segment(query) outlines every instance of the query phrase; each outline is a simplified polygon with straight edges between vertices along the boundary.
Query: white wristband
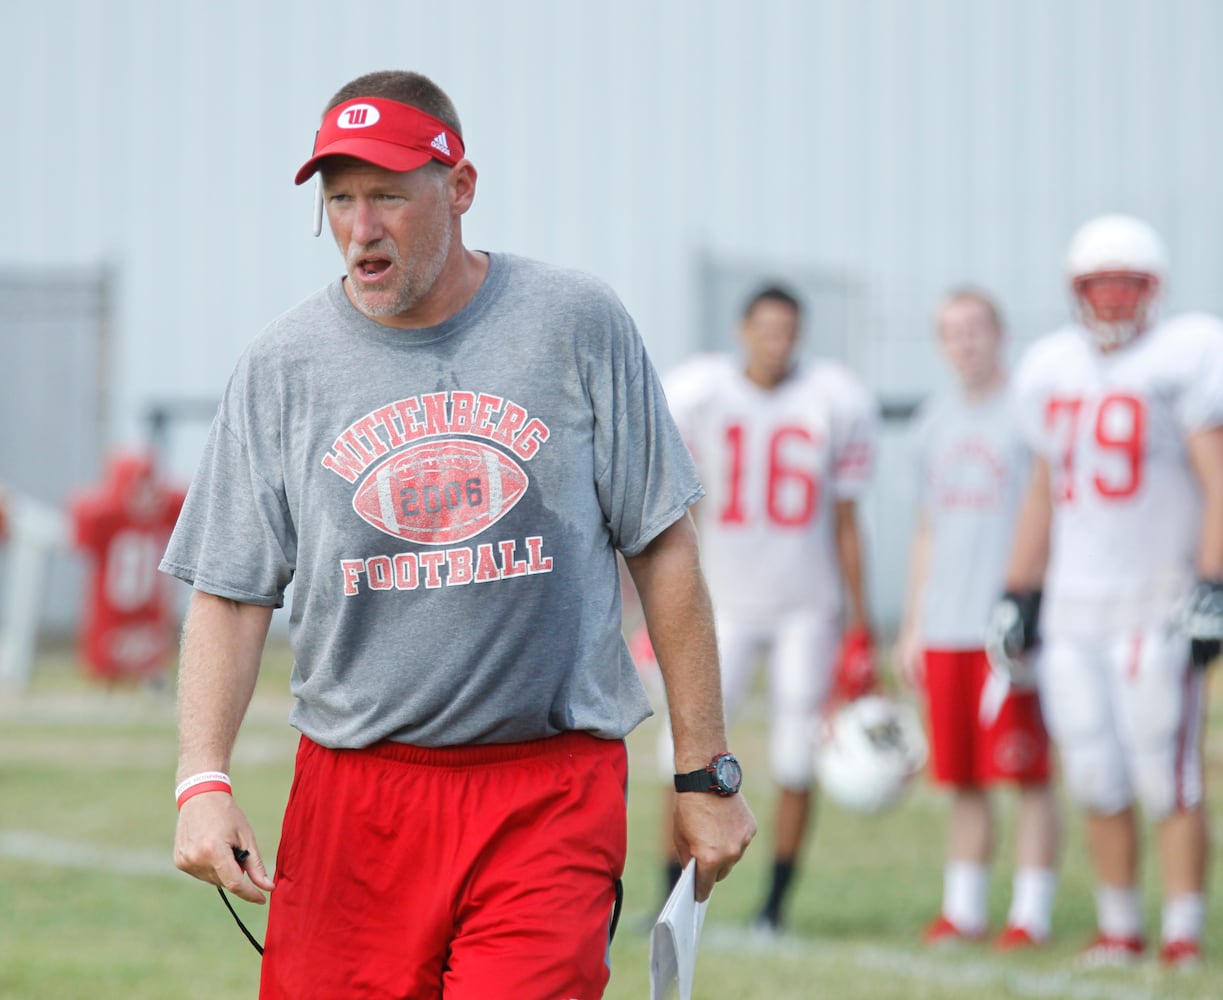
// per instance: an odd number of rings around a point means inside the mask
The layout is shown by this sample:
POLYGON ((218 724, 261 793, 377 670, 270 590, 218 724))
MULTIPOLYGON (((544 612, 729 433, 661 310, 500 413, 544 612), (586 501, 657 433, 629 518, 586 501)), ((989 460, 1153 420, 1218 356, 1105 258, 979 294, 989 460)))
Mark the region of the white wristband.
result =
POLYGON ((207 782, 219 782, 232 788, 231 778, 227 774, 217 771, 208 771, 193 775, 183 780, 175 789, 175 799, 179 799, 185 791, 197 785, 207 782))

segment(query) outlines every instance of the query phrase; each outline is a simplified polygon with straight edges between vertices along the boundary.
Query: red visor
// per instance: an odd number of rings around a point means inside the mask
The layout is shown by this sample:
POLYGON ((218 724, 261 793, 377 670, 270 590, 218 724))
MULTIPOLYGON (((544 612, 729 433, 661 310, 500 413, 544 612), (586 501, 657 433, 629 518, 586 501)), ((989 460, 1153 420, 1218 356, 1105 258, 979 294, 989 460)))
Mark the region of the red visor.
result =
POLYGON ((355 98, 328 111, 316 136, 313 155, 297 172, 294 183, 301 185, 319 169, 323 158, 335 155, 345 155, 366 161, 385 169, 399 172, 413 170, 434 159, 451 167, 464 157, 464 146, 458 135, 450 126, 412 106, 381 98, 355 98))

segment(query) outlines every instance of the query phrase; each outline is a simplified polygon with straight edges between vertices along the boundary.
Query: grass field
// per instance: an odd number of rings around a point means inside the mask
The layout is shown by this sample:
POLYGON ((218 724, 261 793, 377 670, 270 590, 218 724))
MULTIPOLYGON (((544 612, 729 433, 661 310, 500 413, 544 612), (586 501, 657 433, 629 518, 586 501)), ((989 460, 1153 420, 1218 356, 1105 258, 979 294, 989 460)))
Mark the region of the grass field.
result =
MULTIPOLYGON (((26 697, 0 704, 0 998, 30 1000, 221 1000, 256 996, 259 961, 212 890, 176 872, 169 859, 176 813, 171 801, 176 754, 171 696, 144 690, 106 690, 82 678, 69 653, 44 656, 26 697)), ((1071 957, 1094 930, 1089 880, 1078 821, 1068 815, 1066 852, 1055 920, 1056 944, 1036 955, 997 956, 986 946, 931 952, 916 944, 921 928, 937 909, 941 887, 943 799, 922 785, 893 813, 874 820, 823 809, 793 901, 789 933, 775 942, 758 941, 747 929, 767 867, 771 793, 763 779, 763 716, 753 703, 735 728, 732 741, 747 769, 747 795, 761 823, 761 836, 734 874, 715 891, 708 914, 694 994, 702 1000, 1057 998, 1125 1000, 1223 997, 1223 912, 1218 865, 1213 876, 1205 971, 1169 976, 1150 961, 1133 969, 1086 972, 1072 968, 1071 957)), ((660 899, 657 853, 658 794, 653 765, 653 719, 631 736, 630 836, 624 917, 613 950, 609 1000, 644 1000, 649 997, 647 924, 660 899)), ((289 783, 297 734, 287 726, 287 654, 272 651, 235 754, 232 776, 266 854, 272 856, 289 783)), ((1207 759, 1217 837, 1223 829, 1223 694, 1215 691, 1207 759)), ((1010 875, 1000 868, 992 881, 991 908, 995 929, 1005 917, 1010 875)), ((1146 866, 1148 925, 1158 929, 1158 886, 1150 865, 1146 866)), ((261 939, 265 911, 239 902, 240 913, 261 939)), ((1005 795, 998 800, 1004 829, 1011 804, 1005 795)))

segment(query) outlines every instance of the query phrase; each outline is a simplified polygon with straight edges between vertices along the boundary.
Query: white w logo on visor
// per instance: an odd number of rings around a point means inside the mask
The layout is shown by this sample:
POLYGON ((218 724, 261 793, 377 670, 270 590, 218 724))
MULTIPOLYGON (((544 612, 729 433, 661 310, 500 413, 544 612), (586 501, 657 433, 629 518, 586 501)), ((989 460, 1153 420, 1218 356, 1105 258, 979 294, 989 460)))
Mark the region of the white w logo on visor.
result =
POLYGON ((377 108, 369 104, 355 104, 345 109, 338 117, 336 124, 340 129, 356 129, 374 126, 380 119, 380 114, 377 108))

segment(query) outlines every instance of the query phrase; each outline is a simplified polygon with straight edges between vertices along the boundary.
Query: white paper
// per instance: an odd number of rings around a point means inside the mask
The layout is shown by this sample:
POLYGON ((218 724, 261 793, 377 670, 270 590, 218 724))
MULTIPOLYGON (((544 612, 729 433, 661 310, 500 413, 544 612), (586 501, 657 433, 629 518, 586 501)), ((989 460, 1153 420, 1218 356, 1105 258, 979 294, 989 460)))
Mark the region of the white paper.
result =
POLYGON ((696 861, 690 859, 665 904, 651 933, 650 956, 651 1000, 663 1000, 672 995, 672 988, 677 984, 679 1000, 691 1000, 697 950, 708 901, 697 903, 695 897, 696 861))
POLYGON ((1002 707, 1011 693, 1012 685, 999 671, 990 670, 982 689, 978 712, 979 722, 985 727, 991 727, 997 719, 1002 707))

